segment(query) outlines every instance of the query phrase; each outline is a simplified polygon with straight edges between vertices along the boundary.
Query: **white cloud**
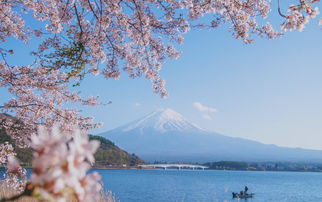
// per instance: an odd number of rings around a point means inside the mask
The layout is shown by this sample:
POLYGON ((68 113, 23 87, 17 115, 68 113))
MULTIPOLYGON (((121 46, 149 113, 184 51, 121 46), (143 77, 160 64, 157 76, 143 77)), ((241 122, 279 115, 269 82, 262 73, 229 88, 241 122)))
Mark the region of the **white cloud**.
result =
POLYGON ((218 111, 217 110, 217 109, 209 107, 203 105, 199 102, 193 102, 193 106, 201 112, 213 113, 218 111))
POLYGON ((217 112, 217 109, 210 107, 205 106, 199 102, 194 102, 192 103, 194 107, 202 113, 202 118, 208 120, 212 120, 212 116, 211 118, 210 113, 214 113, 217 112))

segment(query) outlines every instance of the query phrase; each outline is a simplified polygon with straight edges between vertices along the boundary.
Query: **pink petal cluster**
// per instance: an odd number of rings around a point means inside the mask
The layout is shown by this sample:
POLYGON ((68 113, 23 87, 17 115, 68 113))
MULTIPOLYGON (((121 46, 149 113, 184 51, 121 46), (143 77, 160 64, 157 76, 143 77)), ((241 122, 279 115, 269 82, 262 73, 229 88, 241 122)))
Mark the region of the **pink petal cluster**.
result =
POLYGON ((21 191, 23 190, 26 182, 25 173, 26 175, 26 170, 20 166, 20 165, 16 158, 15 159, 16 154, 12 145, 7 142, 0 144, 0 165, 4 166, 6 168, 6 172, 4 175, 5 180, 8 187, 21 191))
POLYGON ((275 31, 271 27, 267 29, 268 24, 263 24, 259 23, 259 18, 265 19, 267 17, 270 10, 270 2, 266 0, 250 0, 246 1, 242 0, 233 0, 207 1, 209 0, 201 1, 186 0, 182 2, 189 11, 189 17, 193 19, 197 19, 206 14, 211 14, 215 16, 210 25, 215 28, 224 22, 230 26, 230 30, 235 38, 243 40, 246 44, 252 42, 251 35, 256 34, 260 36, 265 36, 269 38, 275 38, 281 34, 275 31))
POLYGON ((19 163, 17 159, 13 156, 9 156, 8 159, 6 166, 6 172, 4 176, 5 176, 6 185, 11 188, 21 191, 24 190, 26 182, 26 169, 22 168, 19 163))
POLYGON ((36 132, 37 125, 41 124, 50 127, 57 123, 62 130, 69 131, 76 125, 86 130, 100 126, 94 123, 92 118, 79 116, 77 109, 67 109, 63 107, 64 104, 69 103, 79 103, 86 105, 97 106, 97 97, 90 97, 86 99, 82 99, 77 93, 70 92, 66 83, 64 82, 66 78, 66 74, 57 70, 51 70, 49 74, 47 70, 39 66, 35 67, 31 66, 10 66, 0 62, 0 87, 6 88, 14 96, 6 102, 0 108, 0 112, 15 114, 15 118, 8 116, 1 118, 0 116, 0 127, 6 129, 7 133, 11 135, 17 142, 21 146, 29 146, 28 140, 31 134, 35 134, 36 132))
POLYGON ((318 7, 312 8, 312 4, 320 0, 308 0, 310 1, 302 0, 304 1, 300 1, 300 4, 295 6, 296 5, 291 5, 288 10, 288 13, 285 17, 285 22, 281 25, 281 29, 284 31, 291 30, 289 31, 296 30, 302 31, 307 23, 308 23, 310 19, 314 18, 319 14, 319 10, 318 7))
POLYGON ((12 145, 7 142, 4 142, 6 143, 0 144, 0 165, 3 165, 7 163, 8 162, 8 158, 13 157, 17 154, 14 151, 14 149, 12 145))
POLYGON ((56 127, 51 131, 40 127, 38 135, 33 135, 31 138, 31 146, 34 150, 34 158, 32 164, 32 173, 30 179, 30 183, 34 187, 33 194, 35 197, 39 196, 41 200, 56 201, 67 201, 68 197, 72 196, 76 196, 77 200, 86 202, 97 201, 100 196, 101 186, 99 182, 100 176, 96 173, 86 174, 94 160, 93 154, 94 154, 99 145, 99 141, 89 141, 88 136, 77 130, 70 134, 63 133, 62 135, 56 127))
POLYGON ((23 190, 26 182, 26 170, 19 165, 19 163, 16 158, 15 159, 16 154, 12 145, 7 142, 3 143, 5 144, 0 144, 0 165, 2 165, 6 168, 6 172, 4 175, 5 180, 8 187, 21 191, 23 190))
MULTIPOLYGON (((195 20, 205 15, 213 16, 209 25, 205 23, 201 26, 216 27, 224 23, 229 25, 229 29, 235 38, 240 39, 249 44, 253 40, 249 37, 254 34, 271 38, 277 37, 281 34, 273 30, 270 24, 262 24, 260 20, 266 18, 270 10, 270 0, 264 0, 180 0, 126 0, 122 1, 116 0, 103 1, 87 0, 72 1, 68 0, 46 0, 40 1, 24 0, 22 1, 6 1, 1 4, 0 21, 1 19, 0 34, 2 41, 12 36, 24 40, 33 35, 43 40, 34 54, 40 60, 38 64, 45 64, 46 60, 42 56, 48 51, 61 48, 69 42, 80 44, 84 47, 88 66, 88 73, 96 74, 101 73, 107 78, 117 79, 120 75, 120 69, 126 70, 130 77, 137 77, 143 75, 152 81, 153 90, 163 97, 167 95, 164 86, 164 82, 160 77, 158 73, 164 61, 169 58, 177 58, 180 54, 174 47, 174 43, 182 43, 183 36, 191 27, 195 27, 195 20), (35 20, 40 21, 41 26, 35 27, 24 21, 23 15, 31 15, 35 20), (101 63, 104 67, 98 68, 101 63)), ((292 19, 297 21, 302 19, 296 18, 292 19)), ((314 0, 307 3, 314 3, 314 0)))

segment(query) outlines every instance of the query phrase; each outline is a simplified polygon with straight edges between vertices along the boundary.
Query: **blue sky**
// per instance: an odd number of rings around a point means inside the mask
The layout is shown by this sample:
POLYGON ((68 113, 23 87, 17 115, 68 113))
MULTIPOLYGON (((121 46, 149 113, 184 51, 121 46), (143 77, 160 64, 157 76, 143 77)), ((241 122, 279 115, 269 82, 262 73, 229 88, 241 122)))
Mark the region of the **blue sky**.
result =
POLYGON ((178 60, 167 62, 161 71, 161 76, 167 81, 166 86, 170 96, 166 99, 161 99, 151 91, 149 82, 143 79, 128 79, 125 74, 119 81, 87 80, 82 87, 86 94, 100 95, 105 100, 112 100, 113 104, 97 109, 86 110, 86 114, 95 116, 98 121, 104 122, 104 126, 96 132, 105 131, 136 119, 158 108, 171 108, 182 114, 190 120, 205 128, 230 136, 246 138, 269 144, 275 144, 284 146, 322 149, 322 54, 322 30, 312 22, 303 32, 289 32, 284 36, 276 40, 256 39, 252 45, 245 45, 240 41, 232 38, 225 29, 197 31, 191 32, 185 36, 186 40, 180 48, 182 55, 178 60), (208 113, 212 120, 202 118, 203 114, 193 106, 193 102, 199 102, 205 106, 217 109, 216 113, 208 113))
MULTIPOLYGON (((269 144, 275 144, 283 146, 322 149, 322 36, 322 29, 312 22, 301 32, 287 32, 282 38, 270 40, 256 38, 253 44, 245 45, 240 41, 231 37, 231 33, 227 32, 225 28, 211 30, 193 31, 185 35, 185 41, 179 48, 183 55, 177 60, 167 61, 160 73, 162 78, 166 80, 166 87, 169 93, 169 98, 163 99, 153 93, 149 81, 145 79, 129 79, 124 72, 119 80, 106 80, 100 77, 88 77, 77 90, 81 91, 83 96, 92 95, 99 95, 102 102, 113 101, 110 105, 98 107, 82 107, 83 114, 95 117, 98 122, 104 122, 103 127, 91 133, 98 133, 111 129, 141 117, 159 108, 171 108, 202 127, 225 135, 250 139, 269 144), (205 106, 216 109, 218 111, 207 113, 207 117, 192 104, 198 102, 205 106)), ((25 49, 20 49, 21 56, 20 61, 24 63, 29 60, 25 49)), ((276 28, 282 19, 274 18, 272 23, 276 28)), ((4 89, 0 89, 3 101, 7 95, 4 89)), ((19 46, 14 41, 8 45, 19 46)))

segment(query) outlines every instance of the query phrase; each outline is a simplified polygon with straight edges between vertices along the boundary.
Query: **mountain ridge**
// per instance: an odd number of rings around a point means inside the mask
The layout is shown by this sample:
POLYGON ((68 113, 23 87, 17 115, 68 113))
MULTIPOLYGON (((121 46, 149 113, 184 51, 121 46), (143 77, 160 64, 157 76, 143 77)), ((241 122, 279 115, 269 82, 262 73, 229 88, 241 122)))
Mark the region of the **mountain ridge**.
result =
POLYGON ((136 154, 147 161, 171 161, 176 162, 181 161, 198 162, 200 163, 208 161, 224 160, 251 161, 265 161, 269 160, 276 161, 311 161, 322 162, 322 151, 309 149, 280 147, 272 144, 265 144, 252 140, 242 138, 225 136, 217 133, 206 130, 187 120, 180 114, 170 109, 163 109, 152 113, 142 118, 101 134, 97 134, 109 139, 127 151, 136 154))

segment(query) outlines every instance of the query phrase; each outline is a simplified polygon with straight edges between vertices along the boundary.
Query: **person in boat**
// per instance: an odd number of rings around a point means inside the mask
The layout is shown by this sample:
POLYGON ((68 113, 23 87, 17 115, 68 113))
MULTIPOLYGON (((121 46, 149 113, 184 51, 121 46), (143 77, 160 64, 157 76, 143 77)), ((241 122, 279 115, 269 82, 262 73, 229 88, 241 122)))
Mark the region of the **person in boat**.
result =
POLYGON ((233 199, 234 198, 246 198, 244 199, 248 198, 251 198, 256 194, 252 193, 246 193, 248 192, 248 188, 249 187, 245 186, 244 191, 240 191, 239 193, 237 192, 238 193, 232 192, 233 199))
POLYGON ((245 185, 244 192, 245 195, 249 193, 246 192, 248 191, 248 187, 246 186, 245 185))

